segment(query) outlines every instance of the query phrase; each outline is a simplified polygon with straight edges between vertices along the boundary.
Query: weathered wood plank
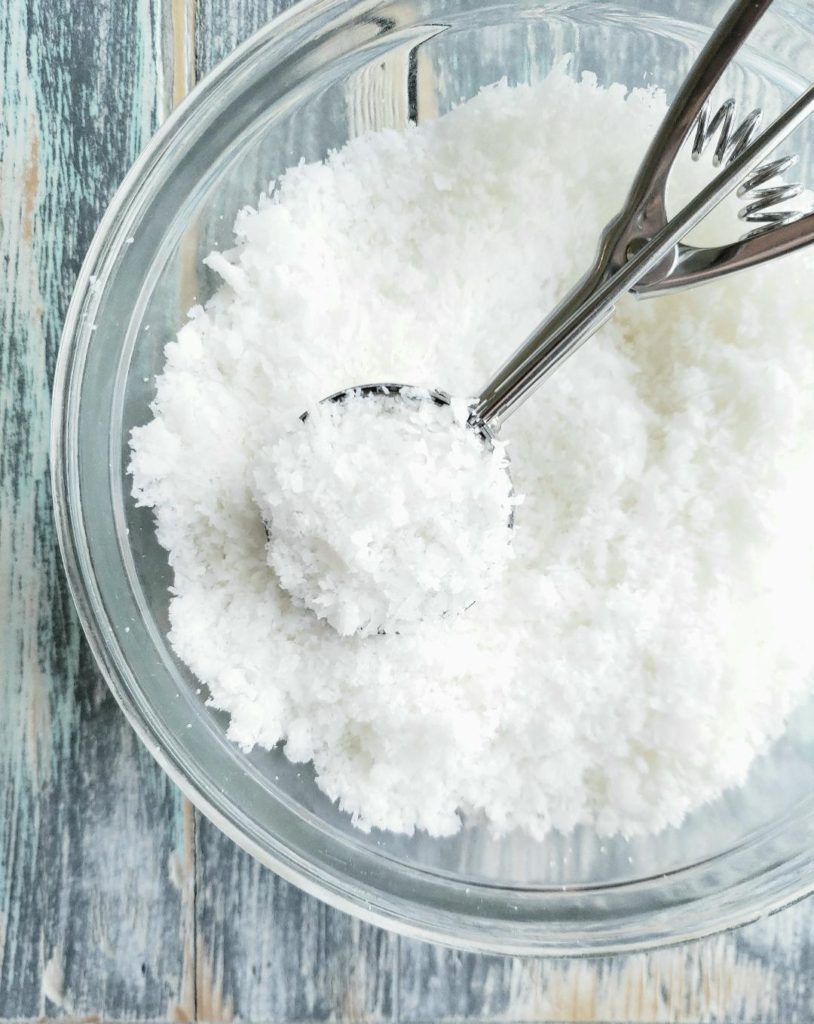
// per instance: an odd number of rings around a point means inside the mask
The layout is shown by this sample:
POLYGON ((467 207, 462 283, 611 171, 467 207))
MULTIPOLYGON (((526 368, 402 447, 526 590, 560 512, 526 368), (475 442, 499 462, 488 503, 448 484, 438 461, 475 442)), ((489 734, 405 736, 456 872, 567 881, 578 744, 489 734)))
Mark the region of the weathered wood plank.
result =
POLYGON ((0 301, 0 1016, 87 1014, 124 1018, 155 1017, 193 1006, 182 984, 185 908, 191 846, 178 796, 127 726, 87 654, 61 574, 51 518, 48 474, 49 394, 60 327, 80 261, 103 210, 119 180, 167 108, 169 99, 162 49, 170 26, 162 0, 76 4, 58 0, 7 0, 0 8, 1 81, 0 96, 0 204, 3 280, 0 301))
POLYGON ((401 946, 400 1019, 404 1022, 466 1020, 654 1022, 746 1021, 807 1021, 814 1018, 812 995, 812 906, 808 901, 777 916, 733 933, 652 953, 574 961, 541 961, 470 956, 406 941, 401 946))
POLYGON ((207 821, 199 820, 197 835, 197 951, 197 1004, 200 1019, 296 1022, 333 1020, 350 1021, 380 1021, 394 1017, 395 939, 388 933, 366 925, 332 909, 287 884, 238 849, 207 821))

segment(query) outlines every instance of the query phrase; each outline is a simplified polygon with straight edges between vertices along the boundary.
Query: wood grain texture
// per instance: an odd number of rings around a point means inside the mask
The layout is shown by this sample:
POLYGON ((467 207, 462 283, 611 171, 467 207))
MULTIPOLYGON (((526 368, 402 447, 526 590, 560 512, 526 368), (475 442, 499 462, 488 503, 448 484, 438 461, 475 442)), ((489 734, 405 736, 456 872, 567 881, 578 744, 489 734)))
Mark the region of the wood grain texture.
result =
POLYGON ((183 938, 183 896, 170 879, 171 862, 183 858, 185 835, 180 798, 136 740, 91 663, 62 578, 51 519, 48 473, 49 395, 60 326, 83 253, 112 192, 168 105, 160 60, 165 14, 158 0, 116 4, 67 4, 61 0, 6 0, 0 8, 3 78, 0 93, 0 203, 3 286, 0 290, 0 862, 0 1013, 6 1017, 72 1014, 161 1017, 179 1002, 183 938))
POLYGON ((276 877, 236 847, 206 820, 198 821, 197 944, 198 1013, 205 1020, 230 1020, 236 1017, 253 1021, 382 1021, 394 1017, 393 987, 396 981, 396 939, 388 933, 359 922, 328 907, 276 877))
POLYGON ((395 938, 326 907, 259 867, 182 800, 132 735, 90 661, 60 572, 51 522, 47 464, 49 393, 59 328, 82 256, 109 196, 150 132, 199 77, 286 4, 278 0, 5 0, 0 11, 0 252, 4 286, 0 291, 0 1019, 71 1017, 118 1020, 378 1021, 681 1021, 806 1022, 814 1020, 814 904, 811 900, 738 932, 658 953, 572 962, 480 957, 395 938))
POLYGON ((197 78, 201 78, 254 32, 274 17, 293 5, 294 0, 197 0, 195 45, 197 78))
POLYGON ((401 944, 400 1019, 404 1022, 470 1020, 656 1022, 743 1021, 808 1021, 814 1018, 810 978, 812 969, 810 905, 806 904, 741 931, 653 953, 569 961, 479 957, 442 950, 424 944, 405 942, 401 944))

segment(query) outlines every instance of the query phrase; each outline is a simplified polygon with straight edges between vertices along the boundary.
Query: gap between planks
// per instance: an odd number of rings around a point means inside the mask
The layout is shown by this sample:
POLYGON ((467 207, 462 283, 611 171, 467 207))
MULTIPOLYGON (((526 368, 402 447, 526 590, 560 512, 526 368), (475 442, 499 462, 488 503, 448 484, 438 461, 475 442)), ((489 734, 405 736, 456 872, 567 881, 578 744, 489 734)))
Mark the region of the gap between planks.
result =
MULTIPOLYGON (((170 0, 171 4, 170 16, 171 44, 169 48, 172 61, 172 88, 171 93, 172 107, 177 106, 188 94, 196 84, 196 16, 197 0, 170 0)), ((171 111, 165 111, 165 116, 171 111)))
MULTIPOLYGON (((201 979, 201 966, 198 962, 197 907, 198 882, 196 810, 188 798, 182 795, 184 834, 183 860, 179 880, 182 897, 182 921, 183 955, 179 1002, 171 1011, 170 1022, 198 1021, 198 995, 201 979)), ((167 53, 171 62, 170 75, 171 89, 164 89, 164 96, 170 101, 162 112, 162 120, 166 120, 172 110, 184 100, 196 84, 196 28, 197 0, 169 0, 169 43, 167 53)), ((194 289, 196 239, 188 236, 183 245, 182 295, 192 305, 191 296, 194 289)))

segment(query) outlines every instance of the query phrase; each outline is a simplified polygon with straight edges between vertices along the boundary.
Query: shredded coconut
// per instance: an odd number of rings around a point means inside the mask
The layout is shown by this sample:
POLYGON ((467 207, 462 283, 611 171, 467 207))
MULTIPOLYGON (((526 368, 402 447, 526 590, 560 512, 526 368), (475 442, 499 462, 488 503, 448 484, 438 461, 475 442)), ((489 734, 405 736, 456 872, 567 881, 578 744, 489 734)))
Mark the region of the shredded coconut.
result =
POLYGON ((587 823, 603 834, 655 832, 744 780, 753 761, 810 691, 812 668, 814 389, 812 258, 808 252, 677 296, 620 303, 616 316, 505 424, 515 488, 526 496, 513 532, 514 558, 501 579, 463 615, 424 622, 408 633, 342 637, 288 597, 266 559, 266 533, 251 491, 258 452, 286 434, 302 411, 343 386, 386 379, 430 384, 464 396, 474 393, 588 265, 600 229, 621 204, 634 170, 666 107, 662 95, 572 81, 557 71, 536 87, 495 86, 434 123, 357 138, 321 165, 297 165, 236 222, 237 248, 208 259, 225 283, 168 345, 150 422, 132 433, 135 498, 155 509, 158 536, 174 569, 170 639, 179 655, 210 688, 212 704, 231 713, 230 737, 244 748, 282 743, 293 762, 313 760, 319 784, 361 827, 452 834, 462 814, 479 813, 498 832, 518 826, 537 836, 587 823))
POLYGON ((400 632, 423 621, 460 613, 485 595, 504 570, 511 552, 512 489, 503 444, 489 444, 468 424, 469 408, 465 400, 438 405, 427 390, 409 388, 381 394, 352 391, 341 401, 321 402, 280 439, 260 450, 253 476, 255 498, 269 530, 268 559, 285 591, 343 635, 400 632))

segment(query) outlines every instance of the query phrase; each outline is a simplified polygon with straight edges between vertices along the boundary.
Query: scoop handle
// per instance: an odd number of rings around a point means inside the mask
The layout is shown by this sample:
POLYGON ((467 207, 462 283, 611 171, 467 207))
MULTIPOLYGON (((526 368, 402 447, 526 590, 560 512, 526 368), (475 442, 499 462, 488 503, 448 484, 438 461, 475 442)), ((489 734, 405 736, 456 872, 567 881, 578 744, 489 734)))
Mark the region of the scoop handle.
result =
MULTIPOLYGON (((534 384, 517 383, 517 395, 513 391, 515 377, 526 360, 535 356, 539 363, 539 382, 612 315, 614 302, 620 291, 603 305, 593 301, 604 283, 627 264, 633 239, 655 237, 667 221, 665 209, 665 187, 670 168, 695 118, 739 48, 771 4, 773 0, 735 0, 710 36, 675 97, 638 170, 623 208, 604 230, 594 264, 544 322, 504 366, 484 390, 477 407, 485 421, 503 419, 534 384), (578 331, 572 321, 578 310, 581 317, 578 331)), ((660 263, 656 260, 626 287, 631 287, 660 263)))
MULTIPOLYGON (((472 407, 473 417, 495 431, 549 375, 613 314, 616 301, 665 259, 675 259, 677 243, 735 188, 754 167, 758 164, 814 110, 814 88, 813 84, 656 234, 629 257, 621 268, 609 276, 600 258, 571 292, 521 346, 485 387, 472 407)), ((799 244, 814 241, 810 232, 799 244)))

